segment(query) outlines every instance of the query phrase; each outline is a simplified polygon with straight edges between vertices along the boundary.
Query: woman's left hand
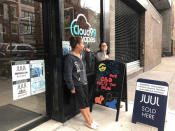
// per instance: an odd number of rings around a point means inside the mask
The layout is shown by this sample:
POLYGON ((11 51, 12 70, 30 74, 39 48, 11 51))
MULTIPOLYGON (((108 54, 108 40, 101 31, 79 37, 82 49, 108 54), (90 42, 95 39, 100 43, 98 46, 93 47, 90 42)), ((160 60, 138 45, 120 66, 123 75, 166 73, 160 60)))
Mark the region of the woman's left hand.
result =
POLYGON ((76 93, 74 88, 73 90, 72 88, 71 93, 74 94, 76 93))
POLYGON ((89 47, 88 49, 87 47, 85 51, 89 53, 90 51, 89 47))

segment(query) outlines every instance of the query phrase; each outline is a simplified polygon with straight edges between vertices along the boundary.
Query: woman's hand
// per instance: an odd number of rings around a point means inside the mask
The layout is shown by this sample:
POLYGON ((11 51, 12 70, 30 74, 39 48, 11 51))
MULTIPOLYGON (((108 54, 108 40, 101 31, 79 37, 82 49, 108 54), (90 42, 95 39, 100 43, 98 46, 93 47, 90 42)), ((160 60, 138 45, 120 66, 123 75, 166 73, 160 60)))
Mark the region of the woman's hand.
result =
POLYGON ((88 53, 91 51, 89 50, 91 49, 87 48, 84 50, 88 53))
POLYGON ((72 88, 71 93, 74 94, 76 93, 74 88, 73 90, 72 88))

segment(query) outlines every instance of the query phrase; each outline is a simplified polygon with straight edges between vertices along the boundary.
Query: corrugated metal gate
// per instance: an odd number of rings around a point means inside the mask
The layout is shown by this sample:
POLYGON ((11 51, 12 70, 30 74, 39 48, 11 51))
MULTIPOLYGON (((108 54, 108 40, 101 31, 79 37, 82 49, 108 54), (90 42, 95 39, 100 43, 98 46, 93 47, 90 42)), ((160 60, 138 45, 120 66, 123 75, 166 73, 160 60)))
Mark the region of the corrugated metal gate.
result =
POLYGON ((139 45, 139 15, 137 12, 127 5, 120 0, 116 0, 115 11, 115 59, 121 62, 126 63, 137 63, 134 65, 131 66, 135 68, 139 67, 139 45), (136 61, 138 62, 135 62, 136 61))

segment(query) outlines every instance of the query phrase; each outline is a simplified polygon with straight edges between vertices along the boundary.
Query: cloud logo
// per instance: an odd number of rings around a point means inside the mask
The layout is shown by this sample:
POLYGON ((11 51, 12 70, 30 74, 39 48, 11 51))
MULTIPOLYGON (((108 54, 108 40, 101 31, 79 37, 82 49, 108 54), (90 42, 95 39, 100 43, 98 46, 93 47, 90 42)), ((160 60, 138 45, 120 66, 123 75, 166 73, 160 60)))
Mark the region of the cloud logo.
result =
POLYGON ((78 14, 77 18, 72 21, 70 27, 70 31, 72 36, 81 36, 84 40, 86 42, 93 42, 95 41, 96 33, 96 29, 92 28, 89 22, 88 22, 86 17, 84 17, 86 16, 82 14, 78 14), (80 19, 81 16, 85 21, 86 25, 87 23, 88 28, 82 27, 80 26, 83 26, 78 24, 79 21, 82 22, 78 19, 80 19))

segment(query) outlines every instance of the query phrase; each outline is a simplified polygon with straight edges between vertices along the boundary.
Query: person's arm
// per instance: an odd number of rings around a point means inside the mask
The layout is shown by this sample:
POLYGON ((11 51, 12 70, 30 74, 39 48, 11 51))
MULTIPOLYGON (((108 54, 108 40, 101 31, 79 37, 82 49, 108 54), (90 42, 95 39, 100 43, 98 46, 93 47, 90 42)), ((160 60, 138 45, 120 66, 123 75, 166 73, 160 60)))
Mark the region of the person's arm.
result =
POLYGON ((74 83, 72 78, 73 64, 72 60, 70 56, 68 56, 65 58, 64 65, 64 79, 66 83, 68 89, 70 89, 72 93, 75 93, 75 88, 74 83))
POLYGON ((87 70, 89 70, 89 67, 90 69, 92 62, 91 64, 92 55, 91 51, 88 49, 87 49, 83 51, 82 54, 82 59, 85 65, 87 70))
POLYGON ((92 57, 92 53, 91 53, 90 49, 86 48, 86 49, 83 53, 83 60, 87 62, 86 63, 90 64, 90 62, 92 57))

